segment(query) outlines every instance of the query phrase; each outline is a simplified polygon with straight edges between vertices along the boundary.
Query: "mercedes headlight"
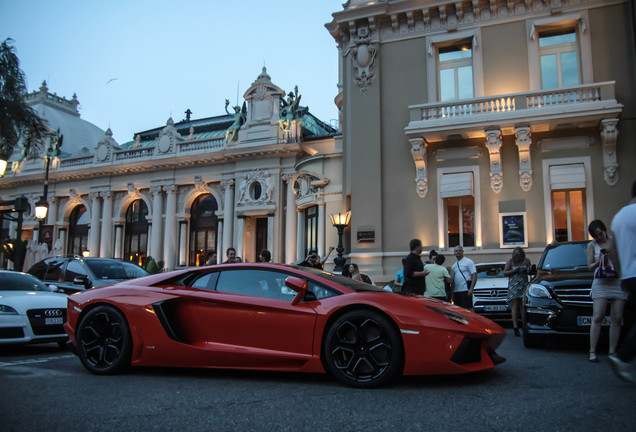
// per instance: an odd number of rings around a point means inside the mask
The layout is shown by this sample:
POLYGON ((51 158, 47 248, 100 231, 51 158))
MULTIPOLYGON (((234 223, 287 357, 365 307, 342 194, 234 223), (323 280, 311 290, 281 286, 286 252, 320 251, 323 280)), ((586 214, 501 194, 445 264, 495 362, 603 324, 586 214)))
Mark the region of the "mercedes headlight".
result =
POLYGON ((537 298, 552 298, 552 297, 548 289, 542 285, 536 284, 532 284, 528 289, 528 296, 534 297, 537 298))

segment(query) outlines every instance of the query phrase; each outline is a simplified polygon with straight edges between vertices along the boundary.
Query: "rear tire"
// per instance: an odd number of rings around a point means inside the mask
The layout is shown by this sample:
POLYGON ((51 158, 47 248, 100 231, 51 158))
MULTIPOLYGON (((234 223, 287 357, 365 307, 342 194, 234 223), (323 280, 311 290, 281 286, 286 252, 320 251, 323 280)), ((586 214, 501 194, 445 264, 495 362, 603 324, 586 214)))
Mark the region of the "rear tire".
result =
POLYGON ((115 374, 122 371, 130 365, 130 361, 132 349, 132 341, 126 319, 120 311, 110 306, 98 306, 87 313, 82 319, 78 326, 76 335, 78 355, 84 366, 90 371, 96 374, 115 374))
POLYGON ((368 310, 358 310, 345 313, 333 323, 327 331, 323 349, 326 369, 339 380, 347 385, 359 388, 369 388, 384 385, 401 374, 404 364, 403 352, 401 336, 393 323, 383 315, 377 312, 368 310))

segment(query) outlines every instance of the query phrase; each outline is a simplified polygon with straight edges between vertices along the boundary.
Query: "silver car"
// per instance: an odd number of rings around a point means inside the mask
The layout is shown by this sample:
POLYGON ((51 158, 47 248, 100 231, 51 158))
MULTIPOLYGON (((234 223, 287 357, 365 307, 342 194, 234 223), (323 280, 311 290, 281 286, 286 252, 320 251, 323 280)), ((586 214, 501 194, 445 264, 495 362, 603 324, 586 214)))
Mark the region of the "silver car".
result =
POLYGON ((473 306, 476 313, 492 318, 509 319, 511 316, 511 310, 506 301, 508 290, 508 277, 504 277, 504 271, 505 263, 501 262, 497 263, 488 263, 476 264, 477 274, 478 279, 473 292, 473 306))

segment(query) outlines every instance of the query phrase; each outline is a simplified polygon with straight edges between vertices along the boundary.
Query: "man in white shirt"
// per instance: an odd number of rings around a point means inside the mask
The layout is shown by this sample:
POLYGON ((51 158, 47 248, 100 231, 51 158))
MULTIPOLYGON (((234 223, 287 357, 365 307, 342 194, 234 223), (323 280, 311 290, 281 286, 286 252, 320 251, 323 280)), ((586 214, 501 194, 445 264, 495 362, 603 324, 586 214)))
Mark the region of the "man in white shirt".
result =
POLYGON ((457 259, 457 261, 452 267, 454 289, 453 292, 453 302, 454 304, 467 309, 473 309, 472 296, 474 287, 477 281, 477 273, 475 265, 471 259, 464 257, 464 251, 462 246, 458 245, 454 248, 454 253, 457 259))
POLYGON ((636 180, 632 186, 631 194, 632 198, 629 204, 622 208, 613 218, 611 228, 616 244, 620 266, 621 287, 628 295, 628 299, 625 305, 623 331, 627 331, 623 340, 618 347, 616 355, 610 355, 609 359, 615 373, 622 379, 632 382, 636 382, 636 375, 633 370, 634 365, 629 363, 636 355, 636 180))

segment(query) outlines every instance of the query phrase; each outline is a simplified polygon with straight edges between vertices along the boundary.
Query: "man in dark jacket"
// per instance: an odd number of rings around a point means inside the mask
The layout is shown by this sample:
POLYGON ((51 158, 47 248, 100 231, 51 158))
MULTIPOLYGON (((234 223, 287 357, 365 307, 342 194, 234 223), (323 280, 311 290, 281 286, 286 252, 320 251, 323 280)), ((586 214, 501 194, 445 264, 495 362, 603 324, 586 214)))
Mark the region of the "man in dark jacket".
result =
POLYGON ((425 288, 425 276, 429 273, 424 270, 424 265, 421 259, 420 255, 423 249, 421 240, 417 239, 412 239, 409 244, 410 253, 404 260, 404 284, 402 288, 402 293, 407 294, 416 294, 423 295, 425 288))

